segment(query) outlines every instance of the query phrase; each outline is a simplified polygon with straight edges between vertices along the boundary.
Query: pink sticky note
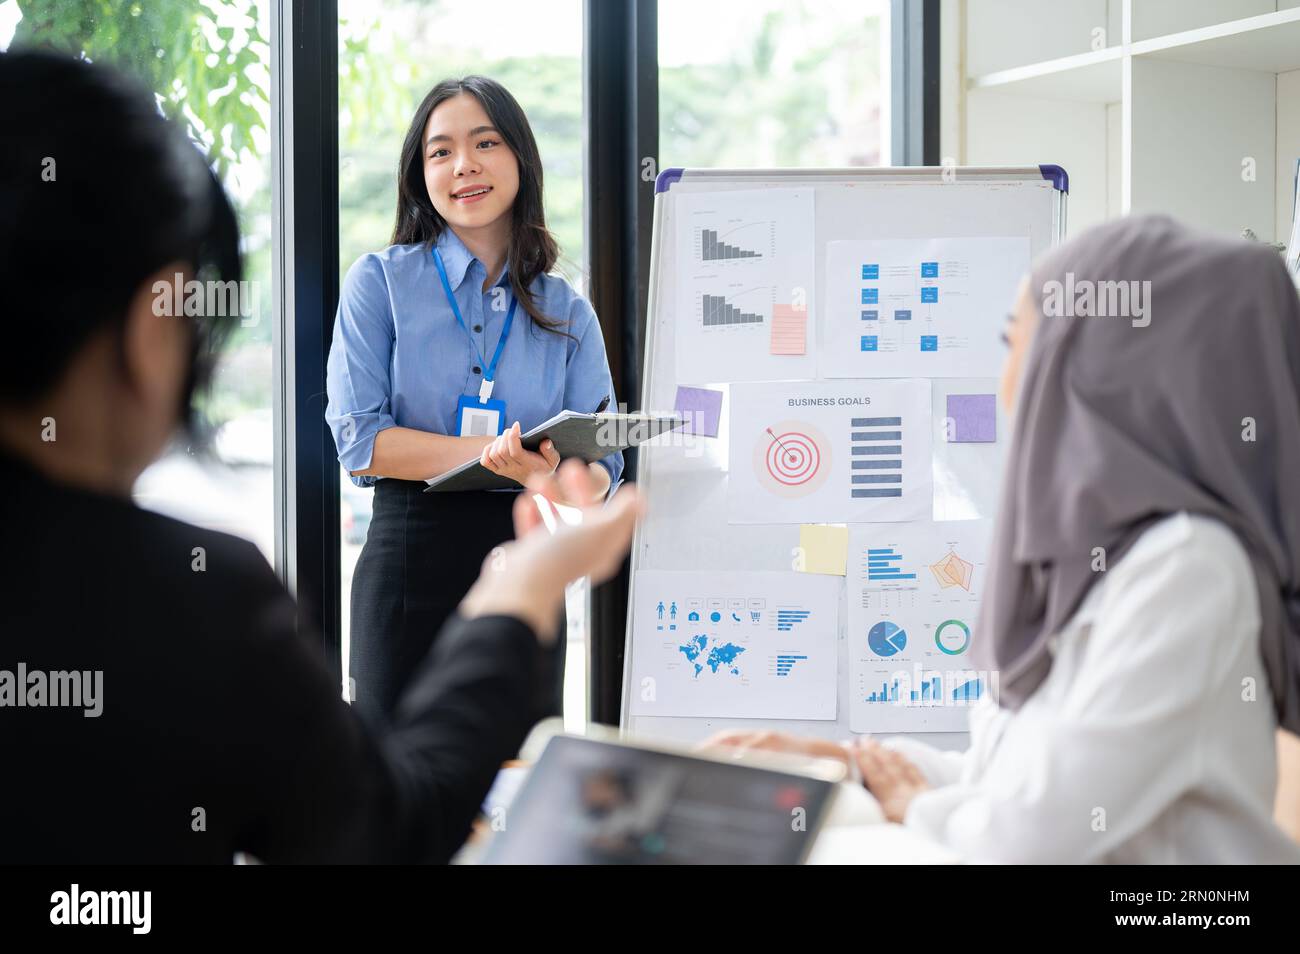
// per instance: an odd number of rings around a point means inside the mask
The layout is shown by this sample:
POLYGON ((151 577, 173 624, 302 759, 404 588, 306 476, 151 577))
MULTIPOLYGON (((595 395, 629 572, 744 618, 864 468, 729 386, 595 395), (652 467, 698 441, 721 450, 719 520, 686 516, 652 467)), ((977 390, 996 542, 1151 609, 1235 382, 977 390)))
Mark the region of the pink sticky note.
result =
POLYGON ((806 354, 806 341, 807 309, 799 309, 787 304, 778 304, 773 306, 770 345, 770 354, 801 355, 806 354))

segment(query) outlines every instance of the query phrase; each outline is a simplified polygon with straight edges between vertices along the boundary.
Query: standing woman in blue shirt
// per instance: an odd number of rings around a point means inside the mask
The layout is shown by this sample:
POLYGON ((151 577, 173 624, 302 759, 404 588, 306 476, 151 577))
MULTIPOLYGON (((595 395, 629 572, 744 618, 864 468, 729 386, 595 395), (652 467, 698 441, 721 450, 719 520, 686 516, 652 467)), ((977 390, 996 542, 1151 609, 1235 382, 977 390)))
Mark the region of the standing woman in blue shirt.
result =
MULTIPOLYGON (((357 705, 372 716, 390 716, 399 689, 426 654, 442 623, 455 609, 494 547, 512 538, 511 509, 516 491, 424 492, 425 480, 477 456, 485 467, 522 483, 534 472, 550 473, 560 460, 548 442, 535 453, 521 448, 519 435, 565 409, 590 412, 616 404, 600 326, 590 304, 552 271, 559 252, 544 220, 541 159, 528 120, 512 94, 492 79, 470 76, 438 83, 422 100, 406 134, 399 163, 396 221, 390 247, 358 258, 343 281, 328 365, 328 419, 342 464, 358 485, 374 485, 374 514, 352 579, 350 668, 357 705)), ((617 452, 590 465, 600 495, 620 478, 623 456, 617 452)), ((554 711, 559 691, 548 685, 539 704, 554 711)), ((562 662, 554 659, 556 686, 562 662)))

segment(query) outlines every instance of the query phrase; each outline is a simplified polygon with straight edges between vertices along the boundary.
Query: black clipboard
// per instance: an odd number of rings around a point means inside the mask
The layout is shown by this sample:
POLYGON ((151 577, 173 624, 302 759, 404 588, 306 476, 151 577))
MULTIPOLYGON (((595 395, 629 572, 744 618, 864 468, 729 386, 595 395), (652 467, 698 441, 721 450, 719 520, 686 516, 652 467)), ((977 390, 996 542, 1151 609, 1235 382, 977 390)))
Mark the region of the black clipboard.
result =
MULTIPOLYGON (((591 462, 645 442, 686 424, 686 417, 679 413, 664 414, 654 413, 587 413, 564 411, 522 435, 521 442, 525 449, 536 451, 542 441, 549 437, 562 459, 575 457, 591 462)), ((520 485, 515 481, 486 469, 475 458, 427 481, 426 493, 434 492, 503 489, 518 489, 520 485)))

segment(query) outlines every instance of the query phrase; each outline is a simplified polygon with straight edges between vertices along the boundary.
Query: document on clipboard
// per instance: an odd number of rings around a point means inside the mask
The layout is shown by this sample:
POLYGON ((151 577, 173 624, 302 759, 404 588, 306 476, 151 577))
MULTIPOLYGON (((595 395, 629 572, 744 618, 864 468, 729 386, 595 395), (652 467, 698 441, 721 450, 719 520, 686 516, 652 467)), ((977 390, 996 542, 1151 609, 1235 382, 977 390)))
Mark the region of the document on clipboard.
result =
MULTIPOLYGON (((587 413, 564 411, 522 435, 521 444, 528 450, 536 451, 543 440, 549 438, 562 459, 577 457, 589 462, 596 461, 612 453, 634 447, 686 424, 686 417, 679 413, 587 413)), ((475 458, 427 481, 426 493, 432 492, 501 489, 514 489, 521 486, 515 481, 486 469, 475 458)))

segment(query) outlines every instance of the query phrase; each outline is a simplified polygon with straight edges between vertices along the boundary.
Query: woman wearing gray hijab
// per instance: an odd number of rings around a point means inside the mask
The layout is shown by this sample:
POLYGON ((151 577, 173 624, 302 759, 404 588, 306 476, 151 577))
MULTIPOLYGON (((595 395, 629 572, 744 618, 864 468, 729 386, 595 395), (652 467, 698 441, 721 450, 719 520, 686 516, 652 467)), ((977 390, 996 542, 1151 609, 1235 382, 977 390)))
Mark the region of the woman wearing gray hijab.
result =
MULTIPOLYGON (((1135 216, 1100 226, 1044 255, 1023 285, 1006 335, 1010 348, 999 396, 1015 417, 984 594, 972 646, 978 668, 989 671, 992 692, 970 710, 970 749, 946 754, 909 739, 861 740, 838 751, 857 769, 889 818, 922 832, 971 861, 1167 863, 1300 861, 1300 851, 1273 822, 1276 728, 1300 733, 1300 301, 1279 257, 1268 248, 1192 231, 1163 216, 1135 216), (1121 301, 1129 293, 1129 317, 1098 317, 1100 297, 1121 301), (1072 307, 1060 308, 1064 291, 1077 296, 1072 307)), ((760 746, 827 753, 831 744, 768 735, 760 746)), ((754 738, 734 735, 723 742, 755 745, 754 738)))

